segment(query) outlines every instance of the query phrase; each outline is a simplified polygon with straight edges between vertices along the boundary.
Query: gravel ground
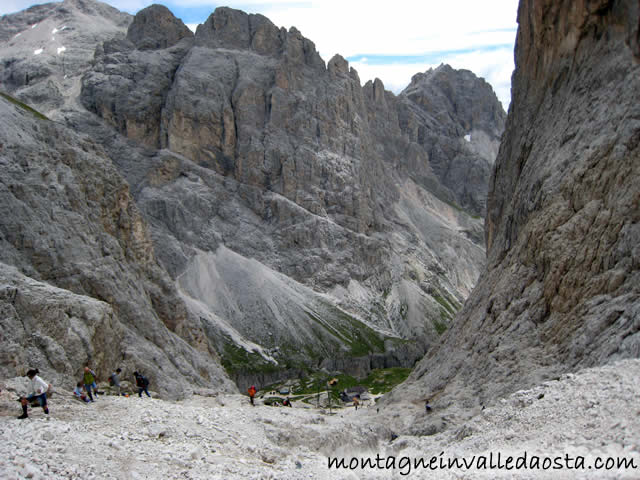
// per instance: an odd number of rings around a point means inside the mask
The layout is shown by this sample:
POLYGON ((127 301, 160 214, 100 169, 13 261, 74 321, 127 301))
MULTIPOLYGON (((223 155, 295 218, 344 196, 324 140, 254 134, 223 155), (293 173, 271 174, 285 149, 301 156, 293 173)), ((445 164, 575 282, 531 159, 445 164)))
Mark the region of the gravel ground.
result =
POLYGON ((6 379, 0 397, 0 479, 112 478, 127 479, 183 478, 188 479, 253 479, 462 478, 640 478, 640 412, 639 393, 640 360, 630 360, 569 375, 530 390, 517 392, 480 412, 468 422, 431 436, 400 436, 391 440, 392 428, 384 412, 377 413, 375 408, 345 408, 334 414, 296 404, 294 408, 250 406, 245 396, 194 397, 178 403, 151 398, 101 396, 94 404, 80 404, 66 392, 57 392, 50 402, 51 414, 47 418, 40 409, 30 410, 29 420, 17 420, 20 410, 16 393, 26 385, 23 379, 6 379), (504 464, 508 455, 515 457, 511 467, 526 453, 529 467, 534 456, 540 456, 541 469, 477 469, 481 457, 488 457, 493 452, 495 464, 498 452, 504 464), (429 470, 413 464, 420 458, 428 464, 433 455, 439 460, 476 458, 473 468, 429 470), (633 459, 637 468, 595 469, 596 457, 633 459), (552 466, 567 465, 566 456, 574 467, 584 456, 584 469, 542 469, 544 458, 549 456, 552 466), (328 468, 328 457, 336 457, 357 468, 328 468), (368 459, 376 466, 361 468, 361 459, 368 459))

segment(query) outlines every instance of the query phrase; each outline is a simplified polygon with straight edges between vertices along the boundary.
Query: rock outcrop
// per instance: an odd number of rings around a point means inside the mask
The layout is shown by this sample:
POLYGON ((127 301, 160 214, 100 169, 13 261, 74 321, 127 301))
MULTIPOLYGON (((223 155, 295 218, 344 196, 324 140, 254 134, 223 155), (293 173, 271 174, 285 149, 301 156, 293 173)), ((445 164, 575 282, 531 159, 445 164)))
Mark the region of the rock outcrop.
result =
POLYGON ((144 9, 134 17, 133 21, 127 32, 127 40, 131 41, 136 48, 140 50, 155 49, 165 49, 177 44, 181 39, 193 37, 193 33, 163 5, 154 4, 149 7, 144 9))
POLYGON ((157 389, 172 397, 182 396, 194 387, 214 387, 232 391, 233 386, 215 360, 218 356, 204 334, 204 326, 190 314, 166 273, 157 265, 149 230, 133 201, 128 186, 100 146, 51 121, 39 119, 31 112, 0 98, 0 162, 2 169, 0 180, 0 280, 2 319, 1 375, 8 377, 23 374, 25 366, 34 365, 50 375, 65 375, 59 382, 70 386, 85 364, 90 363, 102 378, 119 364, 127 375, 137 369, 145 371, 153 380, 157 389))
POLYGON ((640 354, 640 67, 638 53, 638 3, 631 1, 520 2, 512 104, 489 191, 486 222, 488 266, 441 345, 431 351, 410 376, 408 383, 393 394, 393 400, 431 398, 436 407, 467 408, 490 403, 500 395, 556 377, 560 373, 640 354))
POLYGON ((484 216, 485 212, 489 178, 499 147, 506 116, 490 85, 467 70, 455 70, 447 65, 442 65, 436 69, 414 75, 410 84, 400 95, 407 99, 405 106, 411 113, 402 116, 403 130, 409 134, 411 139, 422 146, 429 154, 429 164, 442 184, 453 193, 452 201, 476 215, 484 216))

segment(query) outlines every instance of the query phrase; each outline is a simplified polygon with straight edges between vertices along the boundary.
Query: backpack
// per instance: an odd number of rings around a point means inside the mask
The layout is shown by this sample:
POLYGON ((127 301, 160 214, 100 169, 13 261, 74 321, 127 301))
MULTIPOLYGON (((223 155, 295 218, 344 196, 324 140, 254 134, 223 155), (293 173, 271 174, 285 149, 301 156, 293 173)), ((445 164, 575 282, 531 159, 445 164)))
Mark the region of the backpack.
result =
POLYGON ((111 376, 108 378, 108 382, 110 386, 113 386, 114 384, 113 376, 111 376))

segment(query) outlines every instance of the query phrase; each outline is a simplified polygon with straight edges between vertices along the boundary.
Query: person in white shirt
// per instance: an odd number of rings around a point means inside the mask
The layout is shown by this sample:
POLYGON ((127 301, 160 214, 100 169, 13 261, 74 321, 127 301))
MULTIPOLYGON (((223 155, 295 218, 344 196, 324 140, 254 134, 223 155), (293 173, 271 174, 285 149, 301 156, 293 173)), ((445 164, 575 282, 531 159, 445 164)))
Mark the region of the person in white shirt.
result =
POLYGON ((44 381, 43 379, 38 376, 38 369, 30 369, 26 375, 31 381, 32 393, 25 397, 21 397, 20 401, 22 406, 23 414, 17 418, 24 419, 28 418, 27 410, 28 404, 36 400, 43 409, 45 414, 49 415, 49 410, 47 404, 47 392, 49 388, 49 384, 44 381))

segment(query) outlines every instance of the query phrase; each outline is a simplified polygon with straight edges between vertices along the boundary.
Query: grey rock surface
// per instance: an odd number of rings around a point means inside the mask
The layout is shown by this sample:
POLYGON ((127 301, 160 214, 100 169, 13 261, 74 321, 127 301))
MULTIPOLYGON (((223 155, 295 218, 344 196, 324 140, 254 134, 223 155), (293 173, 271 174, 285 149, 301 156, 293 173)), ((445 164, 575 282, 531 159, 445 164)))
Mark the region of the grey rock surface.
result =
POLYGON ((127 40, 131 41, 137 49, 141 50, 150 49, 162 49, 170 47, 178 43, 181 39, 193 37, 193 33, 164 6, 157 3, 139 11, 135 16, 127 31, 127 40))
POLYGON ((542 2, 523 1, 520 5, 512 104, 490 187, 486 223, 488 266, 442 343, 428 353, 403 386, 392 393, 390 400, 419 402, 429 397, 436 406, 469 412, 480 404, 488 404, 501 395, 556 377, 560 373, 640 355, 640 227, 639 95, 640 87, 637 28, 639 16, 637 1, 592 1, 577 8, 575 2, 542 2))
POLYGON ((402 121, 405 132, 429 154, 429 164, 442 184, 454 194, 453 201, 476 215, 485 216, 487 190, 492 167, 498 152, 506 115, 490 85, 467 70, 454 70, 448 65, 442 65, 434 70, 416 74, 400 96, 405 101, 403 107, 410 112, 403 112, 402 121))
POLYGON ((80 77, 90 66, 97 44, 125 34, 132 17, 106 4, 90 0, 66 0, 62 2, 34 6, 19 13, 3 16, 0 22, 0 41, 2 45, 0 77, 0 89, 17 97, 49 116, 62 109, 75 106, 80 88, 80 77))
MULTIPOLYGON (((192 267, 196 250, 214 253, 222 246, 316 290, 330 294, 355 315, 395 336, 418 339, 421 351, 431 344, 475 282, 483 257, 480 222, 456 207, 456 196, 432 173, 426 149, 403 133, 401 112, 415 124, 421 119, 405 106, 413 100, 395 97, 378 81, 361 88, 359 77, 338 54, 325 66, 312 44, 296 30, 277 29, 267 18, 221 7, 197 30, 193 46, 185 43, 151 54, 126 47, 100 52, 94 69, 83 78, 82 103, 127 137, 153 147, 162 147, 154 166, 142 166, 137 159, 122 163, 140 206, 154 228, 161 262, 173 276, 195 271, 192 267), (145 100, 148 85, 157 86, 157 94, 145 100), (158 162, 162 162, 163 178, 156 178, 158 162), (146 131, 135 128, 141 118, 146 131), (439 198, 452 198, 449 206, 439 198)), ((255 328, 254 317, 263 318, 262 330, 278 318, 266 298, 255 309, 239 308, 242 313, 230 323, 252 342, 264 341, 264 336, 247 330, 255 328)), ((229 320, 229 315, 211 304, 211 295, 194 295, 219 317, 229 320)), ((285 323, 302 328, 306 320, 291 306, 292 320, 285 323)), ((247 288, 235 289, 232 296, 242 303, 247 288)), ((299 333, 287 333, 290 341, 299 346, 299 333)), ((471 155, 461 135, 454 140, 471 155)), ((289 305, 300 305, 301 300, 291 297, 289 305)), ((323 342, 309 343, 315 351, 323 342)), ((470 71, 461 73, 470 82, 470 71)))
POLYGON ((90 297, 73 293, 22 275, 15 267, 0 264, 0 319, 1 325, 0 376, 7 378, 25 373, 29 366, 36 366, 48 375, 49 381, 59 387, 70 389, 74 387, 74 379, 81 379, 82 369, 91 353, 95 353, 92 363, 108 366, 120 363, 118 344, 125 338, 125 327, 119 322, 110 305, 90 297))
POLYGON ((30 365, 61 374, 78 373, 89 362, 103 378, 119 364, 129 373, 136 369, 145 371, 159 390, 172 397, 182 396, 194 385, 233 390, 233 386, 216 360, 215 350, 206 340, 202 326, 189 314, 174 285, 156 262, 150 233, 129 192, 129 188, 101 147, 91 140, 51 121, 38 119, 34 114, 0 98, 0 111, 3 120, 0 124, 0 162, 2 169, 0 180, 0 260, 2 264, 3 315, 2 375, 14 376, 30 365))

